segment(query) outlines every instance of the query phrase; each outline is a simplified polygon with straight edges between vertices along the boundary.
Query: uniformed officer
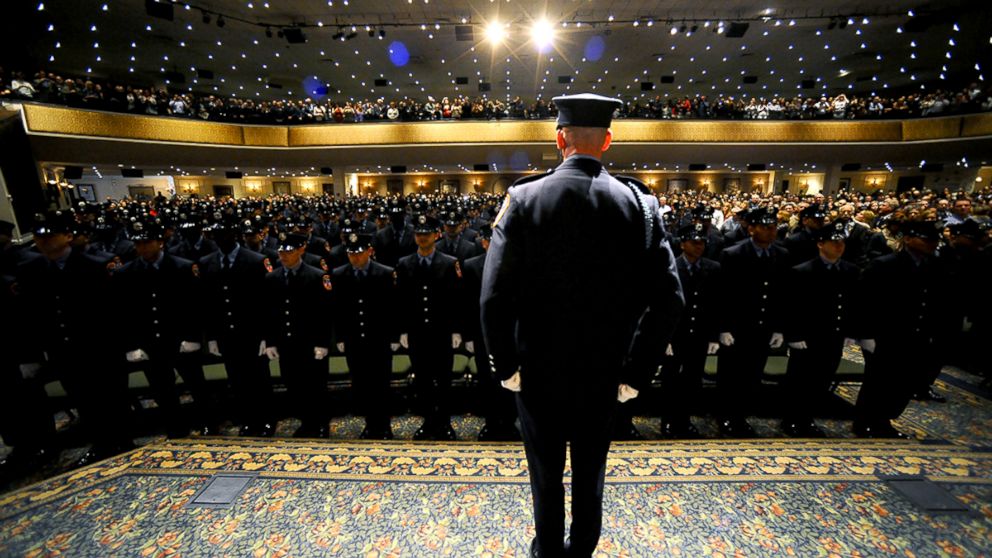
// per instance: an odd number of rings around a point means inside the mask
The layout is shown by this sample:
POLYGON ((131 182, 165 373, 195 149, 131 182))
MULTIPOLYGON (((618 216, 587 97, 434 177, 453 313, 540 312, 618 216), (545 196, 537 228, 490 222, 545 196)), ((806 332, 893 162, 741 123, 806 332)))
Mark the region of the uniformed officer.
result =
POLYGON ((663 362, 662 371, 661 434, 667 438, 691 438, 700 435, 689 418, 692 405, 698 403, 707 356, 716 354, 719 348, 719 331, 717 317, 719 311, 720 263, 705 257, 711 232, 702 222, 694 222, 677 231, 682 253, 675 261, 685 297, 685 308, 671 342, 666 349, 667 358, 663 362))
POLYGON ((126 360, 143 371, 148 381, 152 395, 161 410, 168 437, 180 437, 189 434, 190 424, 179 416, 179 396, 175 384, 176 369, 182 369, 184 385, 189 388, 199 409, 195 415, 198 429, 202 429, 206 397, 205 380, 201 366, 179 367, 180 355, 199 352, 202 333, 195 315, 198 269, 193 262, 167 254, 164 250, 163 229, 154 218, 143 216, 128 224, 128 239, 134 243, 138 256, 113 275, 112 287, 121 305, 119 316, 125 317, 117 323, 117 335, 124 349, 126 360))
POLYGON ((438 244, 438 250, 443 253, 453 256, 459 260, 462 264, 469 258, 483 253, 475 243, 465 238, 461 230, 464 220, 461 214, 455 211, 449 211, 444 214, 444 232, 441 240, 438 244))
POLYGON ((951 288, 940 268, 933 260, 942 230, 939 222, 927 220, 905 222, 900 227, 904 245, 902 250, 873 260, 863 273, 859 290, 861 300, 867 300, 884 291, 890 300, 899 301, 883 311, 868 313, 860 321, 863 328, 862 348, 872 355, 866 362, 865 376, 856 404, 855 434, 865 437, 906 437, 892 426, 891 420, 901 416, 913 393, 933 367, 940 365, 937 347, 950 325, 947 298, 951 288))
POLYGON ((714 261, 718 259, 725 245, 725 240, 723 236, 716 228, 712 226, 714 212, 711 206, 704 204, 698 204, 692 209, 691 216, 691 224, 702 224, 706 233, 706 239, 704 257, 709 260, 714 261))
POLYGON ((801 225, 798 230, 786 237, 784 245, 789 254, 789 261, 793 266, 798 265, 816 257, 818 253, 816 232, 824 226, 824 220, 827 214, 825 206, 818 204, 811 204, 800 211, 799 216, 801 225))
POLYGON ((331 330, 324 319, 330 310, 331 278, 322 270, 305 264, 302 259, 308 244, 308 238, 302 233, 281 233, 279 251, 282 267, 265 275, 264 301, 267 315, 263 323, 265 354, 270 361, 278 360, 283 381, 302 424, 293 436, 304 438, 328 437, 328 418, 325 412, 328 368, 326 358, 329 353, 331 330))
POLYGON ((748 212, 747 218, 749 239, 725 249, 721 254, 721 292, 724 298, 719 319, 721 349, 718 360, 717 379, 724 416, 720 424, 721 432, 727 437, 751 437, 755 433, 746 420, 748 405, 755 401, 770 349, 779 349, 783 343, 783 312, 786 301, 785 289, 788 270, 788 251, 775 243, 777 218, 777 209, 760 207, 748 212))
POLYGON ((458 259, 436 250, 436 243, 440 236, 440 223, 433 217, 418 215, 415 224, 415 240, 419 249, 415 253, 401 258, 396 267, 399 303, 404 319, 400 341, 402 346, 409 349, 409 356, 415 373, 414 386, 417 397, 424 410, 425 422, 415 433, 414 439, 455 440, 455 433, 450 423, 448 394, 452 380, 453 352, 462 342, 458 305, 461 299, 460 293, 462 273, 458 259))
POLYGON ((556 143, 565 160, 551 173, 521 179, 510 189, 495 223, 483 279, 481 300, 483 329, 492 367, 504 386, 517 392, 517 404, 530 472, 536 532, 530 551, 532 556, 553 557, 563 556, 564 490, 562 483, 567 444, 571 444, 572 520, 567 553, 572 556, 591 556, 601 532, 603 483, 616 402, 629 400, 648 385, 661 360, 683 302, 673 258, 666 242, 656 199, 609 176, 599 158, 612 141, 609 126, 613 111, 623 106, 619 100, 584 94, 553 99, 559 111, 556 143))
POLYGON ((251 436, 271 436, 274 431, 271 404, 271 386, 268 359, 264 357, 263 322, 264 313, 257 310, 257 299, 264 289, 265 275, 273 270, 272 264, 265 256, 242 248, 237 241, 239 223, 235 216, 217 213, 212 231, 218 250, 199 260, 201 295, 205 332, 210 354, 223 359, 241 421, 240 434, 251 436))
POLYGON ((9 276, 12 281, 17 269, 21 262, 34 256, 34 254, 24 249, 13 242, 13 235, 15 228, 14 223, 8 221, 0 220, 0 276, 9 276))
POLYGON ((375 257, 378 262, 390 267, 395 267, 400 258, 416 251, 417 247, 414 238, 413 226, 406 223, 407 212, 404 206, 397 202, 389 205, 390 224, 375 234, 375 257))
MULTIPOLYGON (((465 349, 474 356, 479 378, 482 409, 485 422, 478 436, 479 441, 504 441, 519 440, 520 436, 514 425, 516 417, 514 399, 512 393, 502 388, 489 365, 488 354, 482 332, 479 307, 486 257, 486 252, 467 259, 463 265, 464 279, 465 311, 467 315, 465 349)), ((490 225, 484 224, 478 228, 478 238, 483 250, 488 251, 492 236, 492 229, 490 225)))
POLYGON ((349 218, 341 220, 339 228, 339 233, 341 242, 332 248, 326 260, 329 269, 332 270, 348 263, 347 251, 344 242, 351 234, 360 232, 355 222, 349 218))
MULTIPOLYGON (((20 370, 25 380, 34 380, 44 365, 46 375, 58 378, 75 404, 93 442, 92 446, 74 465, 83 466, 134 447, 125 422, 127 380, 121 367, 114 364, 113 353, 117 345, 108 346, 105 335, 109 325, 104 321, 108 313, 100 305, 110 298, 109 281, 114 262, 98 260, 71 248, 73 217, 69 211, 52 211, 35 216, 33 230, 35 245, 42 256, 25 262, 17 271, 18 315, 27 322, 24 329, 31 333, 23 336, 17 348, 22 356, 20 370)), ((42 429, 49 434, 47 423, 53 419, 49 413, 42 429)), ((39 400, 42 410, 48 406, 39 400)))
POLYGON ((344 240, 350 262, 333 270, 331 281, 332 285, 333 316, 338 350, 345 355, 356 397, 356 409, 366 417, 366 424, 361 434, 362 439, 393 439, 390 421, 391 398, 390 381, 393 345, 399 333, 392 317, 396 309, 396 276, 393 269, 373 260, 372 234, 352 232, 344 240))
POLYGON ((782 424, 783 431, 791 436, 820 438, 826 436, 813 420, 813 413, 829 393, 829 388, 842 357, 844 346, 853 344, 858 337, 855 299, 860 272, 856 265, 842 258, 849 231, 843 221, 836 221, 812 232, 818 251, 818 256, 792 268, 788 281, 790 291, 789 299, 795 306, 786 313, 784 335, 789 348, 789 356, 786 374, 783 381, 784 413, 782 424))
POLYGON ((190 260, 194 262, 199 262, 201 258, 216 251, 218 246, 208 237, 203 226, 208 222, 203 214, 195 212, 180 213, 177 234, 180 238, 179 242, 169 249, 169 253, 175 256, 190 260))

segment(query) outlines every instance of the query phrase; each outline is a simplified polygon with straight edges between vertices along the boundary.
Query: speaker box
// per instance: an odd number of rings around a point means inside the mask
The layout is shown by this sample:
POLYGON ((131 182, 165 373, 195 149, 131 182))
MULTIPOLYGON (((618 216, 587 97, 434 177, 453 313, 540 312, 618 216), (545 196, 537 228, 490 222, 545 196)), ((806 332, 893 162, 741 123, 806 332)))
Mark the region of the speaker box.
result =
POLYGON ((487 92, 491 91, 491 83, 487 82, 480 82, 478 85, 478 90, 481 92, 487 92))
POLYGON ((197 74, 198 78, 203 79, 214 79, 214 71, 207 69, 197 68, 197 74))
POLYGON ((558 76, 557 80, 559 84, 568 84, 572 83, 573 79, 572 76, 568 75, 563 75, 565 76, 558 76))
POLYGON ((640 90, 643 91, 650 91, 654 90, 655 86, 656 85, 652 82, 640 82, 640 90))
POLYGON ((455 80, 456 81, 456 85, 466 85, 470 82, 468 77, 456 77, 455 80))
POLYGON ((321 174, 328 175, 333 175, 333 169, 330 167, 321 167, 320 170, 321 174))
POLYGON ((186 81, 185 74, 177 71, 170 71, 163 74, 164 79, 168 81, 171 84, 184 84, 186 81))
POLYGON ((455 35, 456 41, 473 41, 474 39, 473 31, 472 26, 468 25, 456 25, 455 28, 455 35))
POLYGON ((689 164, 689 170, 692 171, 702 171, 707 169, 707 165, 706 164, 698 163, 691 163, 693 164, 689 164))
POLYGON ((169 21, 174 21, 174 8, 171 1, 165 1, 161 2, 154 0, 146 0, 145 2, 146 12, 149 16, 162 19, 169 21))
POLYGON ((943 163, 925 163, 921 168, 921 172, 943 172, 943 163))
POLYGON ((766 164, 753 163, 752 164, 748 164, 747 169, 749 171, 765 171, 766 169, 766 164))
POLYGON ((742 38, 746 33, 749 28, 749 23, 735 22, 731 22, 726 30, 724 36, 728 38, 742 38))
POLYGON ((388 87, 389 85, 389 80, 387 79, 375 79, 373 84, 377 87, 388 87))
POLYGON ((127 178, 143 178, 144 174, 142 169, 135 169, 121 168, 121 176, 127 178))
POLYGON ((486 172, 490 170, 490 168, 489 164, 474 164, 473 166, 473 170, 476 171, 482 172, 486 172))
POLYGON ((862 164, 858 163, 846 163, 841 166, 841 171, 848 172, 852 172, 860 170, 862 164))
POLYGON ((239 179, 243 178, 243 174, 242 172, 234 171, 226 171, 225 173, 225 177, 229 179, 239 179))
POLYGON ((63 173, 63 178, 67 180, 77 180, 82 178, 82 167, 78 166, 66 166, 63 173))
POLYGON ((806 79, 801 81, 801 88, 804 89, 813 89, 815 86, 815 80, 810 79, 806 79))
POLYGON ((663 84, 670 84, 674 83, 675 79, 675 75, 666 75, 660 77, 660 82, 663 84))
POLYGON ((287 28, 283 29, 283 34, 289 44, 299 44, 307 42, 307 38, 302 29, 293 27, 295 28, 287 28))
POLYGON ((750 75, 752 76, 744 76, 743 81, 744 84, 756 84, 758 80, 757 76, 750 75))
POLYGON ((393 174, 397 174, 406 173, 408 168, 404 165, 399 165, 395 166, 391 166, 389 171, 393 174))

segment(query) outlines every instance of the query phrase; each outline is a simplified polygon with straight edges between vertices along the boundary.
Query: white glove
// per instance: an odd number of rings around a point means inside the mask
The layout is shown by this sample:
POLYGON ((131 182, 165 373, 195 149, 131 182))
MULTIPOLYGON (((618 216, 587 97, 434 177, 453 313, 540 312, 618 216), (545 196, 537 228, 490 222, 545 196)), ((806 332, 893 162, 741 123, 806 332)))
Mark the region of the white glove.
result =
POLYGON ((314 358, 317 360, 322 360, 328 356, 329 352, 328 348, 320 347, 314 347, 314 358))
POLYGON ((501 386, 513 392, 521 392, 521 379, 520 372, 516 371, 509 379, 501 381, 501 386))
POLYGON ((19 366, 19 370, 23 379, 27 380, 34 379, 41 368, 41 363, 26 363, 19 366))
POLYGON ((390 346, 391 350, 394 352, 398 351, 400 347, 400 344, 398 343, 391 343, 390 346))
POLYGON ((665 355, 668 356, 673 356, 674 354, 673 349, 671 344, 668 344, 665 350, 665 355))
POLYGON ((780 348, 783 344, 784 338, 783 334, 779 333, 773 333, 771 337, 769 345, 771 349, 776 349, 780 348))
POLYGON ((961 332, 967 333, 970 332, 973 326, 972 322, 970 321, 968 317, 964 317, 963 319, 961 332))
POLYGON ((788 347, 792 349, 800 350, 804 350, 808 348, 806 343, 804 342, 806 341, 800 341, 798 342, 792 342, 788 343, 788 347))
POLYGON ((862 339, 859 343, 863 350, 869 353, 874 353, 876 349, 876 341, 873 339, 862 339))
POLYGON ((850 346, 851 346, 857 343, 855 339, 851 338, 845 338, 843 342, 845 347, 850 346))
POLYGON ((147 353, 141 349, 137 349, 126 353, 126 358, 128 362, 138 362, 142 361, 149 360, 147 353))
POLYGON ((732 346, 735 341, 733 336, 728 332, 723 332, 725 333, 720 333, 719 338, 719 344, 726 346, 732 346))
POLYGON ((279 355, 277 347, 265 347, 264 352, 265 356, 267 356, 270 361, 279 359, 279 355))
POLYGON ((475 353, 474 346, 474 342, 472 341, 468 341, 466 342, 465 343, 465 348, 468 353, 473 354, 475 353))
POLYGON ((452 347, 453 349, 457 349, 461 346, 462 342, 462 338, 460 334, 458 333, 453 333, 452 336, 452 347))
POLYGON ((345 352, 345 343, 343 342, 338 342, 336 345, 338 352, 343 353, 345 352))
POLYGON ((405 349, 409 349, 409 343, 408 334, 405 333, 400 335, 399 344, 405 349))
POLYGON ((259 351, 258 356, 262 356, 267 353, 266 352, 266 344, 264 340, 263 339, 260 343, 259 351))
POLYGON ((624 403, 638 396, 639 392, 635 389, 625 384, 620 384, 618 391, 618 396, 617 398, 620 403, 624 403))
POLYGON ((183 341, 180 345, 180 353, 190 353, 200 351, 201 347, 200 343, 195 342, 183 341))
POLYGON ((208 353, 218 357, 223 357, 219 350, 218 341, 208 341, 208 353))
POLYGON ((707 344, 707 355, 712 355, 717 354, 718 351, 720 347, 719 343, 715 343, 711 342, 707 344))

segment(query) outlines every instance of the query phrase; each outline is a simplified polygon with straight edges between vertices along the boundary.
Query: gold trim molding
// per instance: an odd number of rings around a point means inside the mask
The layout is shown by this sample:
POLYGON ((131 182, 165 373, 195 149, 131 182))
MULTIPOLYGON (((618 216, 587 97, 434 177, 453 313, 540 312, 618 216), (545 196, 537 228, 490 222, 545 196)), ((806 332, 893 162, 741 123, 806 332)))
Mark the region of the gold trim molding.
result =
MULTIPOLYGON (((302 126, 261 126, 206 122, 197 120, 110 113, 37 105, 22 105, 28 133, 156 142, 268 148, 291 148, 498 143, 545 143, 554 136, 555 124, 551 121, 519 121, 331 124, 302 126)), ((992 113, 954 117, 882 121, 614 121, 613 132, 618 144, 637 143, 813 143, 906 142, 928 140, 968 138, 992 135, 992 113)))

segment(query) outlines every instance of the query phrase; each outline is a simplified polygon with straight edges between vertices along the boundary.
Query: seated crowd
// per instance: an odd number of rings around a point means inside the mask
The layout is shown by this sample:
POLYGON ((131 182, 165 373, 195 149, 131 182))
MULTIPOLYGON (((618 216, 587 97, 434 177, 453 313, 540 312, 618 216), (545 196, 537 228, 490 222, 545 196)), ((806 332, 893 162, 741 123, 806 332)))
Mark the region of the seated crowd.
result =
MULTIPOLYGON (((231 420, 245 436, 272 436, 276 419, 269 362, 277 361, 292 413, 303 422, 297 437, 326 437, 333 410, 327 406, 328 356, 344 356, 349 370, 354 413, 367 417, 363 438, 391 439, 390 417, 397 401, 390 382, 394 352, 411 358, 413 411, 426 419, 414 439, 453 440, 452 368, 456 352, 475 358, 481 415, 487 419, 480 440, 515 439, 513 399, 491 376, 479 319, 479 296, 486 252, 503 195, 428 195, 351 197, 276 195, 230 199, 159 196, 151 200, 122 199, 39 213, 31 225, 33 243, 12 243, 12 223, 0 229, 4 306, 16 308, 22 324, 2 333, 15 341, 3 355, 2 381, 10 402, 0 419, 0 436, 15 449, 17 468, 50 457, 56 431, 43 383, 58 378, 74 403, 94 445, 79 464, 129 448, 127 371, 143 370, 170 436, 216 433, 220 421, 231 420), (223 406, 206 386, 203 364, 222 360, 228 373, 223 406), (175 379, 178 372, 194 404, 181 405, 175 379)), ((823 436, 814 421, 818 401, 828 393, 845 347, 860 345, 867 364, 855 411, 854 433, 866 437, 901 436, 891 424, 912 397, 937 400, 930 387, 943 364, 969 362, 965 348, 990 337, 992 311, 978 281, 992 270, 989 220, 992 190, 969 193, 920 190, 822 195, 684 192, 658 195, 687 304, 660 370, 656 408, 638 408, 638 414, 661 415, 663 436, 697 437, 690 417, 701 397, 706 357, 717 356, 715 412, 723 435, 742 438, 755 434, 748 423, 768 356, 788 349, 789 367, 781 381, 784 397, 777 412, 786 435, 823 436)), ((632 435, 629 414, 617 436, 632 435)))
MULTIPOLYGON (((88 78, 65 77, 41 70, 30 77, 16 71, 8 78, 0 67, 0 100, 32 101, 87 109, 150 115, 185 117, 211 121, 256 124, 304 124, 330 122, 418 121, 487 119, 550 119, 558 115, 553 102, 540 99, 525 101, 518 96, 501 100, 495 96, 473 96, 459 93, 421 98, 345 100, 328 97, 270 100, 229 97, 137 84, 104 83, 88 78)), ((873 95, 821 95, 786 97, 745 97, 720 94, 712 98, 705 94, 663 96, 627 101, 617 118, 662 119, 785 119, 789 120, 910 118, 968 113, 992 110, 992 89, 982 89, 976 82, 955 91, 938 88, 930 92, 910 93, 892 97, 873 95)))

